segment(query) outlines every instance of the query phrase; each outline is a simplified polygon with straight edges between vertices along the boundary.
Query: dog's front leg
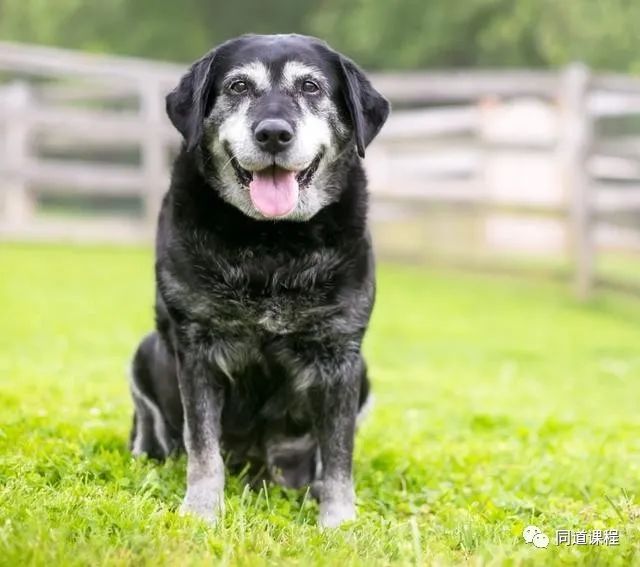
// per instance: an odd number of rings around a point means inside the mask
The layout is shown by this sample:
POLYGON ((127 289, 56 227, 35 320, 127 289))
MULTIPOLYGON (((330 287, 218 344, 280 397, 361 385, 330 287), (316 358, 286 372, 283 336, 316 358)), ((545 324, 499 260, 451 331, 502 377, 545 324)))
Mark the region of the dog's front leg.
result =
POLYGON ((363 370, 363 364, 359 353, 351 353, 342 357, 321 363, 319 386, 313 400, 316 428, 320 445, 322 468, 322 478, 317 487, 320 509, 319 524, 323 527, 336 527, 345 521, 354 520, 356 515, 352 468, 355 427, 358 404, 360 377, 363 370))
POLYGON ((187 489, 180 513, 192 513, 210 522, 214 522, 224 509, 224 465, 220 450, 221 419, 222 407, 224 397, 222 389, 216 382, 216 370, 199 356, 190 353, 181 357, 178 370, 178 377, 184 413, 184 440, 187 453, 187 489))

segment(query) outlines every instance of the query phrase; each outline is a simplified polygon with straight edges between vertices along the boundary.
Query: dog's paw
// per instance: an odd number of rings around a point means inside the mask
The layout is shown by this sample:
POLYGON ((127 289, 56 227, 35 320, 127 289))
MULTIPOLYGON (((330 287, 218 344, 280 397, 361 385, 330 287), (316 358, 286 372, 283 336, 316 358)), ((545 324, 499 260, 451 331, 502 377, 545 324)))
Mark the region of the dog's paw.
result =
POLYGON ((224 499, 223 492, 214 490, 203 490, 198 487, 188 489, 179 511, 180 515, 192 515, 200 518, 210 524, 215 524, 219 518, 224 512, 224 499))
POLYGON ((330 501, 321 502, 320 505, 319 524, 321 528, 336 528, 346 522, 355 520, 356 516, 356 509, 354 503, 351 501, 329 500, 330 501))

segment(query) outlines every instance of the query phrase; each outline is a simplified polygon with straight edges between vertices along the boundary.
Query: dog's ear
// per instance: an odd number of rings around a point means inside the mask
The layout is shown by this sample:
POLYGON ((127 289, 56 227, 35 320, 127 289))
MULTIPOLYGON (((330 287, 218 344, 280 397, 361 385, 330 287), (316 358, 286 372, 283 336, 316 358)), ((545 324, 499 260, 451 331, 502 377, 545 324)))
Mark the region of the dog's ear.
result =
POLYGON ((179 83, 166 97, 166 111, 172 123, 185 139, 188 152, 198 145, 202 137, 203 131, 203 122, 213 102, 213 67, 215 59, 215 51, 212 51, 193 64, 188 71, 181 79, 179 83))
POLYGON ((345 102, 352 122, 358 154, 363 158, 365 154, 365 149, 378 133, 388 117, 390 110, 389 102, 377 91, 373 87, 362 70, 352 61, 344 56, 340 56, 340 69, 344 86, 345 102))

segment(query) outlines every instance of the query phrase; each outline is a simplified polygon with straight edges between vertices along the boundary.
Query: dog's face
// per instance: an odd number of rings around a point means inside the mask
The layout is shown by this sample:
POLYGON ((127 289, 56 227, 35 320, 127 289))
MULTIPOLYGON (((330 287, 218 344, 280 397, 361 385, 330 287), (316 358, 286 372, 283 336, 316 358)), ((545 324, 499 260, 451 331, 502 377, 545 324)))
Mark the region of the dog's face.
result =
POLYGON ((222 198, 253 218, 268 219, 307 220, 338 197, 340 188, 334 179, 344 154, 356 148, 360 156, 382 126, 389 112, 389 104, 372 86, 355 64, 316 39, 297 35, 275 35, 271 36, 243 36, 223 44, 195 63, 167 99, 167 111, 172 122, 183 135, 188 149, 202 151, 222 198))

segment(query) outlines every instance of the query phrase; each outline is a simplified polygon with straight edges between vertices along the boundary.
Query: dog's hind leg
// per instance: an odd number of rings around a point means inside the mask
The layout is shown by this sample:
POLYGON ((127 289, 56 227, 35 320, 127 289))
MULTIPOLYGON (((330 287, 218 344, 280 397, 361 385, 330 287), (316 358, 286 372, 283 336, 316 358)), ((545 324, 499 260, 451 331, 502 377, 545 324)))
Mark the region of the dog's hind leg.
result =
POLYGON ((161 391, 162 382, 172 378, 158 375, 166 370, 166 361, 158 360, 162 347, 159 337, 155 332, 144 338, 137 350, 132 362, 130 384, 131 392, 134 404, 134 412, 132 428, 130 439, 130 450, 135 457, 144 454, 150 457, 161 460, 168 456, 181 445, 180 433, 175 431, 175 427, 171 426, 162 410, 162 405, 159 395, 161 391))

